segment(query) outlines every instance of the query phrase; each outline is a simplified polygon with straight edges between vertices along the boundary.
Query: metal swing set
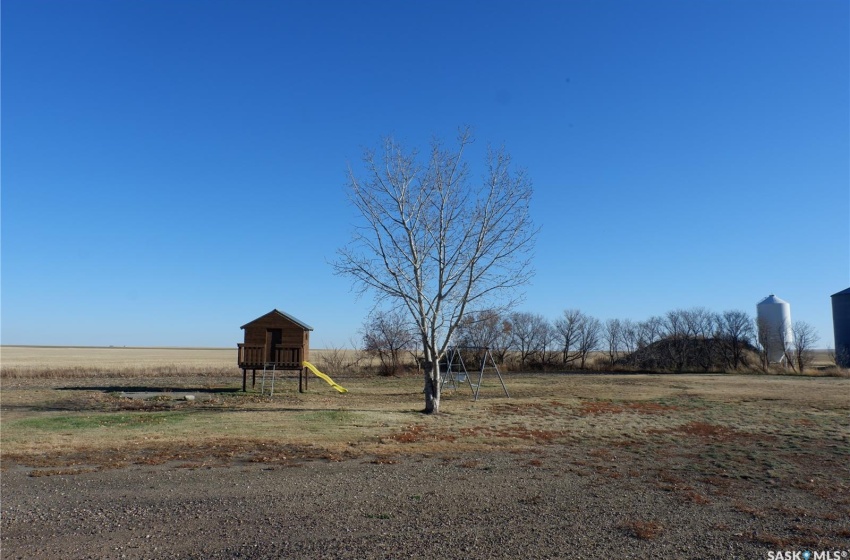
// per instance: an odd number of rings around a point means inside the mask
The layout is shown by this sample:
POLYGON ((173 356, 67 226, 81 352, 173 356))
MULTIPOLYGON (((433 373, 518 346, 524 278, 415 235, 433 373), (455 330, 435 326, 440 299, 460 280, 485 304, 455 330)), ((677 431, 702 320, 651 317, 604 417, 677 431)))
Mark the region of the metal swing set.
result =
POLYGON ((465 382, 472 391, 475 401, 477 401, 485 370, 491 369, 495 372, 500 381, 506 397, 510 398, 507 388, 489 347, 452 346, 448 349, 444 361, 440 362, 441 388, 447 386, 455 390, 465 382), (477 383, 472 382, 470 373, 467 369, 461 354, 461 350, 483 351, 484 353, 478 373, 477 383))

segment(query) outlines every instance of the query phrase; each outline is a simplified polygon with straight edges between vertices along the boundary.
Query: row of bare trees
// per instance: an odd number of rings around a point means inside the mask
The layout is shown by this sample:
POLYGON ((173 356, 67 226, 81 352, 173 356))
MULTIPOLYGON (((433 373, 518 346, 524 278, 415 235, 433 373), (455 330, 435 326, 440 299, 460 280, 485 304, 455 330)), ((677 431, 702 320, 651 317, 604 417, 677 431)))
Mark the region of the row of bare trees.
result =
MULTIPOLYGON (((580 370, 596 367, 665 371, 734 371, 759 367, 766 370, 770 367, 770 340, 776 339, 767 332, 768 326, 757 322, 744 311, 732 310, 717 313, 701 307, 678 309, 640 321, 614 318, 602 321, 577 309, 566 309, 553 322, 539 314, 519 311, 505 314, 489 311, 467 315, 459 326, 454 341, 457 346, 469 348, 467 360, 474 363, 482 358, 482 348, 488 348, 498 362, 523 370, 543 370, 547 369, 580 370)), ((377 312, 367 319, 362 332, 364 349, 379 359, 382 373, 393 374, 401 370, 417 340, 401 313, 377 312)), ((787 331, 794 334, 781 337, 784 365, 800 372, 811 365, 815 345, 820 337, 810 324, 798 320, 787 331)))
MULTIPOLYGON (((350 278, 357 292, 374 296, 376 305, 366 331, 376 327, 379 337, 363 341, 392 371, 402 354, 398 348, 418 346, 424 384, 425 413, 439 412, 441 389, 441 361, 451 345, 487 346, 504 359, 515 356, 521 368, 560 362, 559 367, 588 367, 593 350, 604 350, 612 367, 628 357, 643 355, 642 364, 658 358, 658 368, 678 370, 723 367, 737 369, 746 359, 746 344, 759 343, 752 331, 752 320, 739 312, 713 313, 701 308, 674 311, 639 322, 615 319, 602 322, 577 310, 567 310, 553 322, 533 313, 494 311, 488 309, 512 309, 533 275, 533 251, 538 230, 531 218, 532 182, 525 170, 515 165, 505 149, 487 149, 484 161, 474 173, 466 161, 466 151, 473 142, 472 130, 462 126, 453 147, 434 139, 427 151, 408 149, 392 138, 385 138, 378 149, 365 151, 361 167, 349 167, 349 199, 358 216, 349 242, 338 250, 334 272, 350 278), (387 307, 397 310, 401 327, 414 334, 412 341, 396 347, 383 329, 396 323, 381 315, 387 307)), ((794 361, 802 369, 808 350, 798 344, 800 358, 794 361)))

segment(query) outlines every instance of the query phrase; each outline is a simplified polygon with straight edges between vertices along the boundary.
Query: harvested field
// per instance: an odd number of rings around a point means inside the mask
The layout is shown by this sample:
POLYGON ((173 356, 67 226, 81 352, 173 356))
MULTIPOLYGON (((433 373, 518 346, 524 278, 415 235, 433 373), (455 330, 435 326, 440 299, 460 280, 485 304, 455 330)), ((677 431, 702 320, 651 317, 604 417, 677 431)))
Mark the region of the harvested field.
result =
MULTIPOLYGON (((73 347, 63 346, 48 347, 40 346, 0 346, 0 369, 4 381, 16 379, 45 378, 67 379, 74 377, 110 377, 115 378, 144 376, 179 377, 187 375, 200 376, 220 376, 234 375, 240 371, 237 366, 237 352, 235 344, 233 348, 73 347)), ((310 359, 321 368, 331 369, 342 367, 350 371, 356 366, 373 366, 376 362, 366 357, 360 351, 343 349, 311 349, 310 359)))
POLYGON ((0 350, 0 366, 4 382, 16 379, 49 378, 64 379, 76 377, 111 377, 116 378, 148 375, 161 377, 165 376, 202 375, 225 375, 239 371, 236 366, 236 349, 208 348, 145 348, 111 347, 55 347, 3 346, 0 350))
POLYGON ((350 393, 339 394, 317 379, 300 395, 292 378, 280 383, 274 397, 239 392, 239 376, 4 378, 0 398, 2 465, 2 549, 4 558, 316 558, 389 558, 438 554, 448 558, 585 557, 767 558, 767 550, 850 550, 850 433, 847 420, 850 380, 837 378, 707 375, 510 375, 506 379, 512 398, 505 398, 496 379, 486 379, 479 402, 471 401, 469 388, 444 394, 442 415, 423 416, 419 378, 338 378, 350 393))

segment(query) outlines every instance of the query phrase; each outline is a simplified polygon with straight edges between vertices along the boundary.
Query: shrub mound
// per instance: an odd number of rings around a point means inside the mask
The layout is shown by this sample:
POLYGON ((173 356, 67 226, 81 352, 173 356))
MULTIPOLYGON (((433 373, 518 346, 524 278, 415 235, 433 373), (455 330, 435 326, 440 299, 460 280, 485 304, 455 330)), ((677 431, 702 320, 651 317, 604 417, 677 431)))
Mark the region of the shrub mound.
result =
POLYGON ((758 351, 752 344, 742 341, 734 341, 722 338, 668 337, 652 343, 617 361, 616 365, 626 368, 644 371, 673 371, 678 372, 689 371, 694 372, 721 371, 736 370, 740 368, 749 368, 758 362, 758 351))

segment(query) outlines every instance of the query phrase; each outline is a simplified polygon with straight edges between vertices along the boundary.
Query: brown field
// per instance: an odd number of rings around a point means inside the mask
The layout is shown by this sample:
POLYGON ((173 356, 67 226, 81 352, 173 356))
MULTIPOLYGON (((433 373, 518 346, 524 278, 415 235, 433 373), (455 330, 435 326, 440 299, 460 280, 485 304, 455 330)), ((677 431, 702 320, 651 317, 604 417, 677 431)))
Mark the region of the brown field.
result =
MULTIPOLYGON (((4 380, 34 378, 107 377, 121 378, 141 375, 178 376, 189 374, 200 376, 223 376, 240 372, 236 366, 237 352, 234 344, 234 348, 168 348, 130 347, 0 346, 0 375, 4 380)), ((360 351, 340 349, 331 350, 312 349, 310 358, 318 367, 337 366, 347 366, 357 363, 371 364, 371 360, 365 360, 360 351)))
MULTIPOLYGON (((850 551, 850 431, 848 427, 849 379, 822 377, 702 375, 507 374, 510 398, 504 397, 496 377, 485 378, 479 402, 472 402, 468 386, 444 393, 441 415, 422 416, 421 380, 414 376, 398 378, 336 377, 350 392, 341 395, 314 377, 307 393, 298 393, 296 379, 278 380, 274 397, 241 392, 241 375, 232 363, 235 350, 40 349, 37 363, 27 349, 4 347, 0 416, 4 503, 4 548, 28 558, 88 549, 65 538, 43 536, 54 547, 41 555, 27 543, 36 538, 11 514, 37 507, 33 496, 60 480, 88 481, 84 486, 136 476, 135 472, 180 472, 183 477, 220 477, 278 469, 283 478, 288 467, 320 465, 352 480, 370 464, 367 480, 403 471, 409 473, 390 494, 384 509, 363 514, 372 523, 393 524, 405 502, 420 501, 428 494, 404 486, 417 483, 417 473, 451 467, 455 473, 448 488, 478 480, 532 480, 537 490, 493 491, 493 504, 529 517, 529 531, 553 515, 554 508, 589 518, 550 543, 554 552, 588 531, 600 533, 591 551, 608 554, 628 546, 652 555, 674 547, 682 558, 745 557, 768 550, 799 547, 850 551), (619 500, 613 511, 573 511, 573 500, 619 500), (681 548, 703 538, 708 548, 681 548), (174 373, 151 375, 163 367, 174 373)), ((262 549, 268 553, 310 558, 310 546, 329 547, 323 537, 304 535, 297 548, 262 549)), ((308 506, 334 510, 345 507, 317 489, 308 506)), ((493 545, 478 552, 447 557, 508 557, 511 549, 493 545)), ((464 517, 471 506, 462 502, 440 506, 440 515, 464 517)), ((225 556, 225 540, 214 547, 211 540, 197 557, 225 556)), ((151 549, 141 547, 127 557, 155 556, 151 549)), ((383 529, 371 525, 363 530, 380 540, 383 529)), ((160 500, 176 489, 162 482, 160 500)))

